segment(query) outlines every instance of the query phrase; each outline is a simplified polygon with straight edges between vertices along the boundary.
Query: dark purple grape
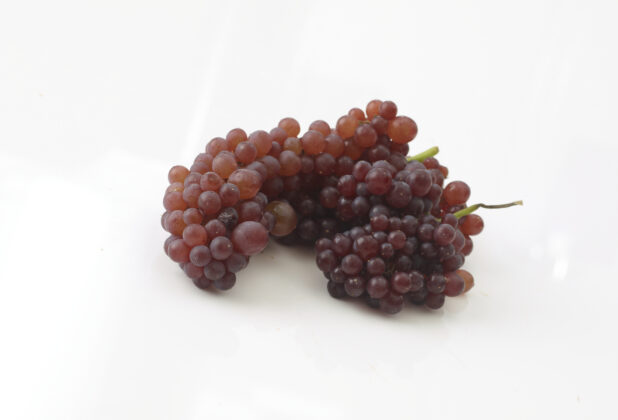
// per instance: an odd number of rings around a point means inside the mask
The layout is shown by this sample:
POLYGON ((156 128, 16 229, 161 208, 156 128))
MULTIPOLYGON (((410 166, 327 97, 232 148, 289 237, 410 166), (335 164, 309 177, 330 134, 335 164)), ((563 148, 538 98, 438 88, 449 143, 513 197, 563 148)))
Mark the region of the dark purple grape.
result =
POLYGON ((348 295, 354 297, 358 297, 362 295, 365 290, 365 281, 363 277, 357 276, 348 277, 344 283, 345 290, 348 295))
POLYGON ((332 250, 328 249, 321 252, 317 255, 316 260, 319 269, 324 272, 329 272, 334 269, 337 265, 337 259, 335 254, 332 250))
POLYGON ((349 254, 344 257, 341 262, 341 266, 344 272, 349 275, 355 275, 361 272, 363 267, 363 263, 361 259, 358 255, 353 254, 349 254))
POLYGON ((222 278, 225 275, 226 271, 225 265, 221 262, 212 260, 209 264, 204 267, 204 273, 205 277, 212 281, 215 281, 222 278))
POLYGON ((219 290, 228 290, 232 288, 235 284, 236 280, 236 275, 233 273, 229 272, 222 276, 221 278, 214 281, 214 286, 219 290))
POLYGON ((446 284, 446 279, 443 275, 439 274, 432 274, 429 278, 426 284, 426 289, 427 287, 428 292, 436 294, 443 292, 446 284))
POLYGON ((375 299, 379 299, 383 297, 388 293, 389 289, 389 282, 385 277, 381 276, 373 276, 368 280, 366 288, 367 292, 370 297, 375 299))
POLYGON ((425 305, 427 308, 435 310, 440 308, 444 305, 445 297, 443 294, 438 294, 428 293, 424 301, 425 305))
POLYGON ((366 268, 368 273, 372 275, 380 275, 384 273, 386 268, 386 265, 383 259, 379 257, 375 257, 368 260, 366 264, 366 268))
POLYGON ((334 298, 338 299, 342 298, 346 296, 346 291, 343 284, 339 283, 336 283, 332 281, 329 281, 327 285, 327 289, 329 294, 334 298))
POLYGON ((238 253, 234 253, 226 259, 225 263, 227 270, 232 273, 236 273, 240 271, 246 267, 248 263, 248 257, 238 253))
POLYGON ((394 314, 399 312, 403 307, 403 299, 402 295, 391 291, 386 294, 385 296, 380 299, 380 310, 386 313, 390 314, 394 314))

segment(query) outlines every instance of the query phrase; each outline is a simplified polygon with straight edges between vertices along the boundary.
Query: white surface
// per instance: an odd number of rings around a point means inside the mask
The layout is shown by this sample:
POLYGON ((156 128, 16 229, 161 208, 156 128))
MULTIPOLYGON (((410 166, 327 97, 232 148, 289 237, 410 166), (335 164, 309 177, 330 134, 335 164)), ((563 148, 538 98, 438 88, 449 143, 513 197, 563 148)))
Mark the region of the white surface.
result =
POLYGON ((502 418, 616 418, 617 379, 617 164, 618 63, 616 59, 617 5, 614 1, 434 2, 203 2, 73 1, 2 2, 0 19, 0 419, 81 419, 502 418), (374 98, 392 99, 420 125, 414 151, 439 144, 441 161, 472 186, 472 202, 502 202, 524 198, 525 207, 482 213, 487 224, 466 264, 478 283, 469 296, 450 300, 437 314, 413 307, 392 318, 329 297, 311 254, 272 245, 241 274, 236 287, 224 295, 199 292, 161 251, 165 234, 158 224, 167 170, 173 163, 189 164, 207 140, 234 127, 270 129, 283 116, 295 116, 305 128, 314 118, 332 121, 352 107, 374 98))

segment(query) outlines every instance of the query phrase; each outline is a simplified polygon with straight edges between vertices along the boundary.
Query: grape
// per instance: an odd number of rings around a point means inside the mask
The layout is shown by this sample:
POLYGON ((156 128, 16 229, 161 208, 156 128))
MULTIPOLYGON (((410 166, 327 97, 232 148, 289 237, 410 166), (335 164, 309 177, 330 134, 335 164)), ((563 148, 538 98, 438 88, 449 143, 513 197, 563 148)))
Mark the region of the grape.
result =
POLYGON ((309 129, 310 130, 316 131, 321 133, 325 137, 331 134, 331 129, 328 123, 322 120, 316 120, 310 124, 309 129))
POLYGON ((210 251, 213 258, 217 260, 221 261, 225 260, 233 254, 234 248, 232 243, 229 238, 224 236, 220 236, 213 239, 210 244, 210 251))
POLYGON ((389 243, 384 243, 380 245, 380 254, 383 258, 387 259, 392 258, 395 252, 394 247, 389 243))
MULTIPOLYGON (((463 247, 462 247, 460 252, 464 255, 466 256, 470 254, 473 248, 473 242, 471 238, 467 236, 465 236, 464 243, 463 247)), ((171 231, 170 229, 170 233, 175 233, 171 231)), ((169 221, 168 224, 169 226, 169 221)))
POLYGON ((189 208, 196 208, 197 206, 199 196, 202 191, 198 184, 192 184, 186 187, 182 193, 182 197, 184 201, 189 208))
POLYGON ((213 172, 207 172, 201 176, 200 181, 200 186, 203 191, 218 191, 221 186, 223 185, 223 181, 221 177, 217 173, 213 172))
POLYGON ((362 277, 358 276, 349 277, 345 280, 344 285, 345 290, 348 295, 354 297, 358 297, 362 295, 365 290, 365 281, 362 277))
POLYGON ((350 157, 346 156, 342 156, 337 159, 337 162, 335 172, 336 176, 340 177, 341 176, 351 174, 353 170, 354 164, 355 163, 350 157))
POLYGON ((170 183, 171 184, 177 182, 182 183, 189 173, 189 171, 186 167, 178 165, 174 166, 169 170, 168 175, 168 179, 170 183))
POLYGON ((348 115, 353 117, 359 121, 363 121, 367 119, 366 118, 364 112, 359 108, 355 108, 357 107, 353 108, 348 111, 348 115))
POLYGON ((379 306, 382 311, 389 314, 394 314, 399 312, 403 307, 403 296, 395 292, 390 291, 384 296, 380 300, 379 306))
POLYGON ((283 150, 288 150, 292 152, 297 155, 301 155, 301 154, 303 150, 303 146, 301 140, 295 137, 289 137, 284 141, 283 146, 283 150))
POLYGON ((168 249, 171 242, 177 239, 179 239, 179 237, 174 235, 171 235, 165 240, 164 245, 164 251, 167 255, 168 253, 168 249))
POLYGON ((446 285, 443 293, 447 296, 452 297, 460 295, 464 291, 465 285, 464 279, 460 275, 455 272, 445 274, 446 281, 446 285))
POLYGON ((358 125, 358 120, 352 116, 344 115, 337 121, 336 128, 337 133, 341 138, 345 139, 349 138, 353 136, 358 125))
POLYGON ((384 145, 379 144, 370 148, 367 153, 367 159, 371 162, 375 162, 387 159, 390 155, 390 151, 388 147, 384 145))
POLYGON ((419 170, 415 170, 406 177, 405 181, 409 186, 411 191, 414 196, 421 197, 425 196, 430 190, 432 185, 430 173, 427 170, 421 169, 419 170))
POLYGON ((363 263, 360 257, 354 254, 349 254, 344 257, 341 262, 341 266, 344 272, 349 275, 354 275, 359 274, 363 267, 363 263))
POLYGON ((245 131, 240 128, 237 128, 230 130, 226 136, 226 140, 229 148, 229 150, 235 150, 239 144, 247 141, 247 135, 245 131))
POLYGON ((465 203, 469 199, 470 195, 470 190, 469 186, 465 183, 461 181, 453 181, 448 184, 444 189, 443 196, 448 205, 452 206, 465 203))
POLYGON ((309 155, 315 155, 319 154, 323 152, 325 147, 325 139, 323 134, 318 131, 310 130, 305 133, 301 139, 302 146, 305 153, 309 155))
POLYGON ((202 174, 203 173, 195 172, 190 172, 187 176, 184 181, 184 184, 185 188, 193 184, 197 184, 199 185, 202 174))
POLYGON ((274 127, 270 132, 270 134, 273 140, 273 142, 277 142, 281 146, 285 140, 288 136, 287 132, 283 129, 279 127, 274 127))
POLYGON ((224 224, 220 221, 216 219, 213 219, 206 223, 205 228, 208 236, 211 240, 217 237, 226 235, 226 228, 224 224))
POLYGON ((321 252, 317 254, 316 261, 318 267, 321 271, 326 272, 332 271, 336 268, 337 264, 337 259, 333 251, 328 249, 321 252))
POLYGON ((233 230, 231 238, 236 251, 246 256, 254 255, 262 251, 266 246, 268 242, 268 233, 265 227, 259 223, 252 221, 246 221, 237 225, 235 229, 233 230))
POLYGON ((227 271, 221 278, 214 281, 214 285, 218 290, 222 290, 222 291, 231 289, 235 284, 236 280, 236 276, 234 273, 228 272, 227 271))
POLYGON ((296 137, 300 132, 300 125, 295 119, 287 117, 289 118, 284 118, 279 122, 278 127, 279 127, 285 130, 289 138, 290 137, 296 137))
POLYGON ((221 208, 221 200, 219 196, 216 192, 212 191, 206 191, 199 195, 198 201, 198 205, 201 210, 207 215, 213 215, 217 213, 221 208))
POLYGON ((386 268, 386 265, 383 259, 379 257, 376 257, 369 259, 366 264, 366 268, 368 273, 374 275, 380 275, 384 273, 386 268))
POLYGON ((165 221, 166 223, 166 227, 167 231, 173 235, 182 236, 183 231, 186 226, 184 219, 184 212, 180 210, 174 210, 169 212, 167 217, 165 221))
POLYGON ((371 120, 371 125, 374 129, 377 134, 379 135, 383 135, 387 134, 387 132, 389 123, 389 121, 378 115, 371 120))
POLYGON ((224 183, 219 190, 219 194, 221 201, 221 205, 225 207, 230 207, 235 205, 239 201, 240 197, 240 192, 239 188, 235 184, 229 183, 224 183))
POLYGON ((310 219, 306 219, 299 223, 298 226, 297 232, 300 238, 307 242, 311 243, 316 240, 319 233, 319 227, 316 221, 310 219))
POLYGON ((474 278, 468 271, 461 269, 456 271, 456 272, 464 281, 465 286, 463 291, 461 293, 465 293, 469 291, 474 285, 474 278))
POLYGON ((190 262, 184 264, 183 269, 183 270, 187 276, 188 277, 194 280, 201 278, 203 275, 203 268, 195 265, 190 262))
POLYGON ((326 153, 323 153, 315 158, 315 172, 319 175, 325 176, 327 175, 331 175, 335 169, 336 162, 335 158, 331 155, 326 153))
POLYGON ((189 257, 190 247, 186 244, 184 240, 180 239, 176 239, 169 244, 168 249, 168 254, 171 259, 176 262, 180 263, 184 263, 189 262, 189 257))
POLYGON ((385 101, 380 104, 379 109, 379 115, 388 120, 391 120, 395 118, 397 114, 397 108, 396 104, 391 101, 385 101))
POLYGON ((385 277, 381 276, 374 276, 369 279, 366 288, 367 292, 371 298, 379 299, 385 296, 389 291, 389 282, 385 277))
POLYGON ((170 185, 166 190, 166 196, 168 193, 175 192, 180 192, 182 193, 184 189, 184 184, 180 182, 175 182, 171 184, 170 185))
POLYGON ((278 197, 282 193, 284 189, 284 181, 280 177, 276 177, 268 180, 263 184, 261 191, 270 199, 274 199, 278 197))
POLYGON ((450 213, 446 213, 442 218, 442 223, 448 224, 449 225, 455 228, 458 226, 458 220, 456 216, 453 215, 455 214, 450 213))
POLYGON ((339 178, 337 185, 338 190, 341 195, 347 198, 353 198, 356 194, 356 180, 353 176, 348 174, 343 176, 339 178))
POLYGON ((343 284, 338 284, 332 281, 329 281, 327 285, 327 289, 329 294, 334 298, 338 299, 343 298, 346 294, 343 284))
POLYGON ((247 266, 248 262, 248 257, 238 253, 232 253, 225 261, 226 269, 227 267, 228 272, 235 273, 239 272, 247 266))
POLYGON ((445 272, 455 271, 458 269, 463 265, 464 261, 464 257, 460 254, 456 254, 452 256, 447 258, 442 261, 442 266, 445 272))
POLYGON ((182 237, 186 244, 190 247, 206 244, 208 239, 206 230, 202 225, 196 224, 189 224, 183 231, 182 237))
POLYGON ((191 263, 196 266, 203 267, 209 263, 212 259, 211 255, 210 250, 207 246, 203 245, 198 245, 191 249, 189 256, 191 263))
POLYGON ((293 152, 288 150, 283 150, 280 155, 279 160, 281 167, 280 174, 284 176, 289 176, 297 174, 301 168, 301 161, 299 157, 293 152))
POLYGON ((257 130, 249 135, 248 142, 253 143, 257 150, 257 156, 260 157, 264 156, 271 150, 273 140, 271 135, 265 131, 261 130, 257 130))
POLYGON ((412 198, 412 194, 409 185, 404 182, 398 181, 392 183, 392 189, 387 193, 386 198, 387 203, 392 207, 397 208, 402 208, 406 206, 412 198))
POLYGON ((252 143, 246 142, 238 144, 234 152, 237 160, 241 163, 246 165, 252 162, 256 159, 257 155, 257 150, 256 146, 252 143))
POLYGON ((187 208, 187 204, 183 198, 183 193, 178 191, 174 191, 166 194, 164 198, 163 202, 165 209, 169 212, 175 210, 184 210, 187 208))
MULTIPOLYGON (((301 163, 301 172, 304 174, 311 174, 311 176, 314 170, 315 166, 315 162, 313 158, 305 155, 304 155, 300 157, 301 163)), ((306 181, 306 178, 302 179, 306 181)))
POLYGON ((393 230, 395 231, 391 231, 388 235, 388 242, 392 245, 395 250, 398 250, 403 248, 406 242, 406 236, 402 231, 398 230, 393 230))
POLYGON ((367 124, 360 124, 356 129, 354 135, 354 142, 359 146, 363 148, 367 148, 374 145, 377 141, 377 134, 371 125, 367 124))
POLYGON ((368 119, 372 120, 375 117, 379 115, 379 109, 382 103, 382 101, 377 99, 369 102, 366 107, 366 112, 368 119))
POLYGON ((408 273, 402 272, 396 272, 393 276, 391 281, 392 289, 396 292, 403 295, 403 294, 407 293, 411 290, 412 286, 412 281, 411 277, 408 273))
POLYGON ((225 265, 219 261, 212 260, 209 264, 204 267, 204 276, 210 280, 215 281, 221 279, 225 275, 226 271, 225 265))
POLYGON ((390 188, 392 184, 392 177, 390 173, 386 170, 382 168, 377 168, 373 167, 367 174, 365 178, 366 183, 368 189, 371 194, 378 195, 382 195, 386 193, 390 188))
POLYGON ((325 138, 325 143, 324 152, 331 155, 336 158, 340 156, 344 153, 345 149, 345 144, 339 135, 335 134, 328 134, 325 138))
POLYGON ((253 201, 245 201, 240 205, 238 213, 240 222, 251 221, 259 221, 262 216, 262 210, 261 206, 257 203, 253 201))
POLYGON ((273 201, 266 206, 265 211, 273 214, 276 219, 275 224, 270 233, 275 236, 280 237, 290 234, 296 227, 298 220, 296 213, 290 204, 282 201, 273 201))
POLYGON ((363 149, 357 145, 356 144, 352 139, 349 139, 344 141, 345 148, 344 153, 344 155, 349 157, 355 161, 359 159, 363 153, 363 149))
POLYGON ((484 227, 484 223, 481 217, 475 214, 469 214, 460 220, 459 227, 461 231, 464 235, 477 235, 482 231, 484 227))
POLYGON ((272 156, 278 159, 279 156, 282 150, 282 145, 275 141, 273 141, 271 147, 271 148, 268 154, 270 156, 272 156))
POLYGON ((276 217, 271 213, 263 213, 261 220, 260 218, 260 223, 266 228, 269 233, 272 232, 276 222, 276 217))
POLYGON ((201 275, 203 276, 197 279, 193 279, 193 284, 194 282, 195 286, 201 289, 206 290, 212 285, 212 281, 208 279, 205 276, 201 275))
POLYGON ((332 248, 335 253, 339 256, 343 256, 347 254, 350 250, 352 246, 352 242, 351 239, 341 234, 336 234, 333 239, 333 243, 332 248))
POLYGON ((444 294, 438 294, 428 293, 425 299, 425 303, 426 307, 430 308, 435 310, 441 308, 444 304, 445 298, 444 294))
POLYGON ((439 245, 447 245, 453 242, 456 235, 456 231, 454 227, 450 225, 442 223, 438 227, 434 229, 433 236, 434 241, 439 245))
POLYGON ((229 150, 229 145, 226 140, 220 137, 215 137, 207 144, 206 148, 206 152, 212 156, 217 156, 221 151, 225 151, 229 150))
POLYGON ((239 190, 239 198, 243 200, 252 198, 256 195, 260 188, 262 183, 260 174, 254 170, 250 169, 237 169, 228 177, 228 182, 237 186, 239 190))
POLYGON ((230 174, 236 170, 238 166, 234 154, 228 151, 222 151, 216 156, 214 158, 212 166, 214 172, 216 172, 222 179, 228 178, 230 174))
POLYGON ((354 249, 363 260, 367 260, 374 257, 378 255, 379 249, 379 245, 376 239, 369 235, 365 235, 360 237, 355 240, 353 245, 354 249))
POLYGON ((315 247, 316 253, 319 253, 326 250, 330 250, 332 246, 332 240, 328 238, 324 237, 317 240, 316 243, 315 247))
POLYGON ((220 211, 218 217, 217 215, 217 219, 224 225, 227 230, 232 230, 238 223, 239 218, 238 213, 234 207, 226 207, 220 211))
POLYGON ((411 119, 404 116, 400 116, 395 118, 388 122, 387 134, 394 142, 400 144, 407 143, 411 141, 416 137, 418 130, 416 123, 411 119))

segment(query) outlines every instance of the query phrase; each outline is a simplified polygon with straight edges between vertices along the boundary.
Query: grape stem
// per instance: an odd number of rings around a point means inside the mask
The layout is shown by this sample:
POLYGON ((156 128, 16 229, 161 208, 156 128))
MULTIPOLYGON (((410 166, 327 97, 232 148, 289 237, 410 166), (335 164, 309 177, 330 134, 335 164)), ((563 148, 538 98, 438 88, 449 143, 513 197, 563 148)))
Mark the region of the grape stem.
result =
POLYGON ((431 157, 435 155, 439 152, 439 147, 438 149, 437 145, 418 154, 413 156, 407 157, 407 161, 410 162, 414 160, 421 162, 425 160, 426 158, 431 157))
POLYGON ((478 209, 478 208, 497 209, 505 208, 517 205, 523 205, 523 200, 520 200, 509 203, 496 205, 488 205, 481 203, 475 204, 467 207, 454 213, 454 214, 458 219, 462 217, 472 213, 478 209))

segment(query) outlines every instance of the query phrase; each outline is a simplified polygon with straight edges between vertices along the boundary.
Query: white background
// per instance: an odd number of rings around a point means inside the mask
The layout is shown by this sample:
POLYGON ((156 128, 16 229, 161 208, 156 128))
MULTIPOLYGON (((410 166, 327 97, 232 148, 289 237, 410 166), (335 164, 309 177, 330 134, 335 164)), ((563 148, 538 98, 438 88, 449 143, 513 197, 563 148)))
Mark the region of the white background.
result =
POLYGON ((0 15, 0 419, 119 419, 502 418, 617 418, 617 222, 618 4, 614 1, 411 1, 407 2, 265 1, 3 1, 0 15), (271 244, 239 277, 236 287, 227 293, 201 293, 162 252, 163 232, 159 223, 168 167, 191 162, 209 139, 239 125, 248 131, 273 128, 281 117, 295 116, 305 129, 313 119, 335 120, 349 109, 375 98, 392 99, 421 127, 412 151, 440 145, 440 158, 454 177, 472 185, 472 202, 525 201, 525 207, 482 212, 486 226, 465 266, 475 275, 476 287, 465 297, 450 299, 439 312, 410 307, 394 317, 330 298, 310 253, 271 244))

